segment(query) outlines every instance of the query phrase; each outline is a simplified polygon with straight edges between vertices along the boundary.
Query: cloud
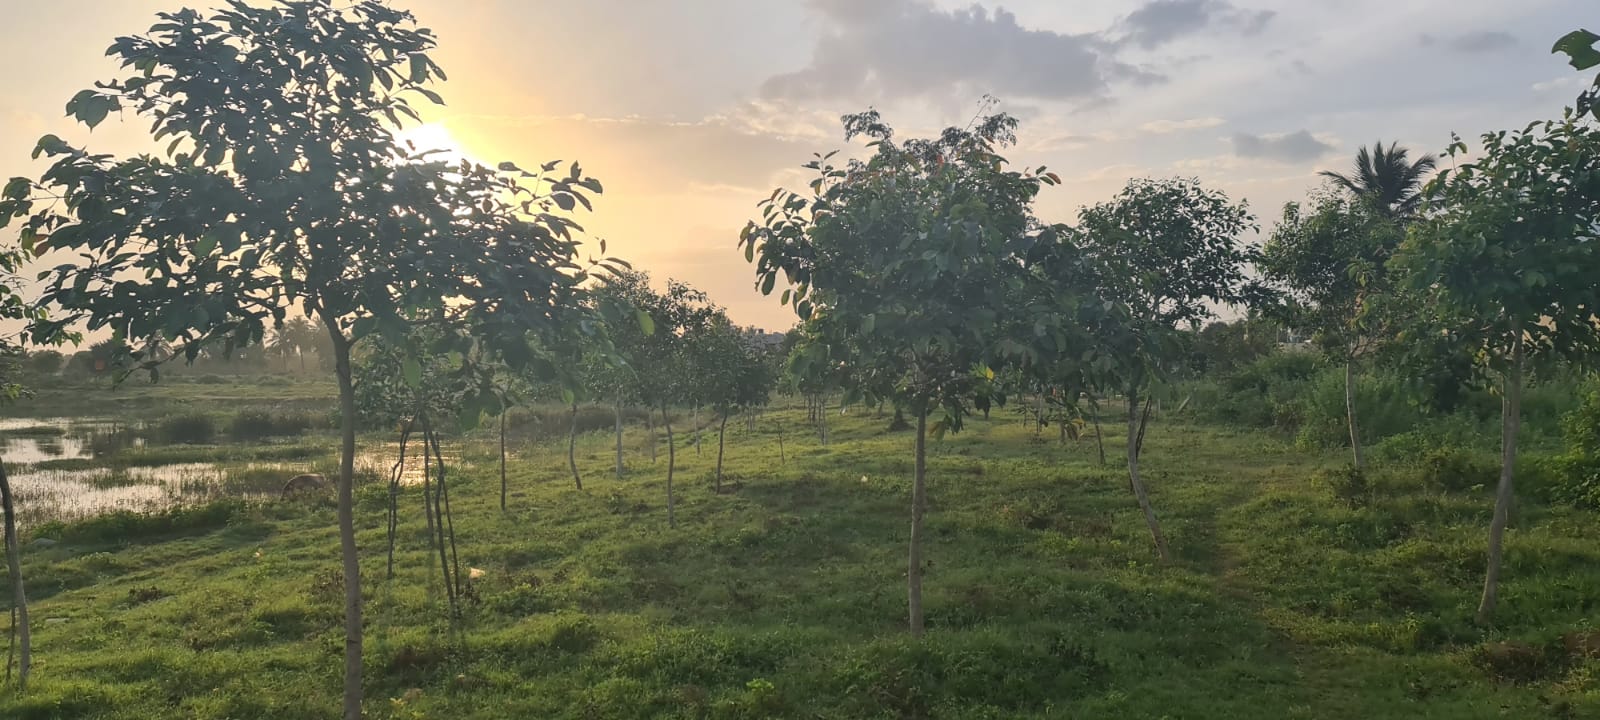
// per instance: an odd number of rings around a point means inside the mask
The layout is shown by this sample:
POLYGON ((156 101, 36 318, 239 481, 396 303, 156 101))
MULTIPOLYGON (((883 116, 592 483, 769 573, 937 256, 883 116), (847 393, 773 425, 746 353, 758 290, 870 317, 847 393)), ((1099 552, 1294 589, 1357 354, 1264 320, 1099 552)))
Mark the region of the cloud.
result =
POLYGON ((1151 0, 1120 20, 1115 29, 1120 33, 1119 44, 1133 44, 1148 50, 1212 28, 1230 29, 1247 36, 1259 34, 1276 15, 1276 11, 1239 9, 1226 0, 1151 0))
POLYGON ((1218 117, 1200 117, 1181 120, 1159 120, 1147 122, 1138 127, 1144 133, 1155 135, 1162 135, 1186 130, 1203 129, 1221 126, 1225 121, 1218 117))
POLYGON ((1518 45, 1516 37, 1504 31, 1479 31, 1441 38, 1425 33, 1419 36, 1419 42, 1426 47, 1441 44, 1450 51, 1466 54, 1474 54, 1491 53, 1509 49, 1518 45))
POLYGON ((1237 133, 1231 139, 1235 155, 1243 158, 1262 159, 1293 163, 1309 161, 1322 156, 1333 150, 1334 146, 1316 138, 1307 129, 1291 133, 1260 135, 1237 133))
POLYGON ((1009 99, 1089 100, 1104 96, 1111 81, 1160 82, 1160 75, 1115 61, 1105 43, 1094 35, 1073 35, 1022 27, 1014 14, 1000 7, 991 11, 980 5, 945 11, 924 0, 811 0, 810 6, 823 17, 826 27, 814 46, 810 64, 799 70, 770 77, 762 87, 763 98, 805 101, 832 98, 868 101, 918 98, 945 101, 990 93, 1009 99))
POLYGON ((1580 87, 1588 85, 1588 81, 1577 76, 1570 75, 1534 83, 1530 88, 1537 93, 1545 93, 1557 90, 1576 92, 1580 87))

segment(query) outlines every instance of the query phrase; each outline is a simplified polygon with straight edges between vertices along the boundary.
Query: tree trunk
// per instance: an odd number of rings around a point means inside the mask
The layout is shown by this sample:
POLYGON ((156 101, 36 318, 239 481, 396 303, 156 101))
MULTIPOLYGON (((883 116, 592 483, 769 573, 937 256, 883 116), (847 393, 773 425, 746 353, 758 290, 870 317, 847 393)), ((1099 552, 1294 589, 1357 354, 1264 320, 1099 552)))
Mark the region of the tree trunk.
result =
POLYGON ((428 444, 431 460, 427 460, 432 466, 435 462, 437 470, 434 474, 436 491, 430 496, 426 488, 424 494, 426 503, 431 514, 434 532, 429 541, 437 547, 441 570, 441 577, 450 609, 452 626, 455 622, 457 613, 457 602, 455 585, 452 579, 451 567, 446 545, 446 521, 444 515, 445 479, 445 468, 431 424, 425 420, 424 431, 424 442, 428 444))
POLYGON ((1353 348, 1351 348, 1352 355, 1348 357, 1345 366, 1345 397, 1349 435, 1352 449, 1354 466, 1358 470, 1364 470, 1364 460, 1362 446, 1357 418, 1353 348))
POLYGON ((1519 330, 1513 340, 1512 364, 1504 379, 1502 414, 1502 466, 1497 490, 1495 507, 1489 535, 1487 567, 1483 591, 1476 619, 1481 624, 1490 621, 1496 607, 1503 552, 1503 535, 1509 519, 1510 506, 1513 500, 1513 482, 1517 445, 1517 437, 1520 427, 1520 406, 1522 387, 1522 338, 1519 330))
POLYGON ((1166 543, 1139 472, 1139 458, 1142 432, 1136 390, 1130 389, 1128 400, 1128 430, 1127 453, 1130 484, 1155 542, 1158 557, 1163 563, 1169 559, 1166 543))
POLYGON ((663 420, 666 432, 669 455, 666 486, 667 494, 667 504, 669 527, 675 528, 675 501, 673 484, 675 467, 675 443, 669 415, 664 403, 662 409, 663 420))
POLYGON ((499 420, 499 460, 500 482, 500 509, 504 512, 507 508, 507 474, 506 451, 506 420, 507 410, 503 407, 499 420))
POLYGON ((694 437, 695 453, 697 457, 701 455, 701 439, 702 433, 699 421, 699 411, 700 407, 697 403, 693 408, 693 412, 692 423, 694 427, 694 437))
POLYGON ((1045 409, 1046 397, 1044 391, 1041 389, 1038 394, 1036 406, 1036 418, 1035 435, 1037 436, 1042 432, 1043 420, 1045 413, 1045 409))
POLYGON ((819 404, 819 421, 820 439, 821 443, 824 447, 828 445, 828 431, 827 418, 828 414, 827 407, 827 400, 825 395, 819 404))
POLYGON ((406 456, 410 435, 413 431, 415 422, 414 416, 402 430, 397 461, 391 471, 388 492, 389 498, 387 537, 387 553, 386 578, 391 581, 394 577, 394 553, 398 529, 398 500, 401 490, 401 482, 404 472, 406 456))
MULTIPOLYGON (((443 512, 440 528, 445 533, 448 540, 450 559, 450 577, 454 595, 458 602, 463 590, 457 548, 454 538, 453 519, 446 475, 446 468, 439 445, 436 432, 432 437, 435 458, 438 465, 437 481, 443 512)), ((459 620, 459 606, 456 606, 452 620, 459 620)))
POLYGON ((1098 405, 1091 396, 1091 415, 1095 430, 1099 464, 1103 466, 1106 462, 1102 428, 1098 416, 1098 405))
POLYGON ((13 593, 13 632, 19 646, 18 681, 18 692, 25 691, 31 667, 31 635, 26 597, 21 569, 20 550, 20 539, 17 534, 14 502, 11 488, 2 463, 0 463, 0 508, 4 517, 4 540, 9 580, 13 593))
POLYGON ((723 464, 725 444, 725 433, 728 415, 727 412, 723 412, 719 429, 719 437, 718 452, 715 479, 715 488, 718 493, 722 491, 723 464))
POLYGON ((615 466, 617 478, 621 480, 624 472, 623 451, 623 408, 621 394, 617 394, 615 406, 615 466))
POLYGON ((356 409, 350 356, 351 342, 344 337, 333 318, 324 317, 332 341, 340 399, 342 441, 338 485, 338 522, 345 593, 345 647, 343 713, 345 720, 360 720, 362 713, 362 664, 363 660, 362 603, 358 549, 355 536, 353 499, 354 457, 356 446, 356 409))
POLYGON ((569 467, 575 482, 576 489, 581 491, 583 487, 581 477, 575 459, 575 447, 577 431, 577 420, 578 405, 575 401, 571 406, 569 418, 569 432, 568 455, 569 467))
POLYGON ((647 422, 648 442, 650 450, 650 459, 653 464, 657 462, 657 442, 654 421, 654 410, 647 410, 647 422))
POLYGON ((914 473, 912 491, 912 515, 907 576, 909 627, 912 636, 920 638, 924 631, 924 620, 922 602, 922 549, 923 519, 926 507, 925 460, 925 446, 927 423, 927 410, 919 407, 915 444, 914 473))

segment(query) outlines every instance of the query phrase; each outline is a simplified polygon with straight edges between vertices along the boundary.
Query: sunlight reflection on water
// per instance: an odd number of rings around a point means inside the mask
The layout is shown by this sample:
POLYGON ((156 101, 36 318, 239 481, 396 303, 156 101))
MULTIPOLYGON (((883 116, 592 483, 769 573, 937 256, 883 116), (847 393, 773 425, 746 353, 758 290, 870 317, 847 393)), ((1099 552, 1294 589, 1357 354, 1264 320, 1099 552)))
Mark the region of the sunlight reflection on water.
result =
MULTIPOLYGON (((153 466, 52 468, 36 466, 54 460, 107 460, 121 448, 146 446, 138 427, 105 420, 73 418, 0 418, 0 460, 4 460, 17 498, 19 523, 26 526, 54 520, 71 521, 115 511, 148 513, 230 497, 274 497, 289 478, 305 472, 333 472, 338 458, 323 457, 298 461, 265 461, 227 467, 212 462, 189 462, 153 466)), ((370 473, 386 483, 399 453, 398 442, 367 445, 355 458, 357 473, 370 473)), ((420 441, 408 445, 402 484, 421 484, 423 475, 420 441)), ((446 447, 445 458, 453 473, 462 466, 459 454, 446 447)))

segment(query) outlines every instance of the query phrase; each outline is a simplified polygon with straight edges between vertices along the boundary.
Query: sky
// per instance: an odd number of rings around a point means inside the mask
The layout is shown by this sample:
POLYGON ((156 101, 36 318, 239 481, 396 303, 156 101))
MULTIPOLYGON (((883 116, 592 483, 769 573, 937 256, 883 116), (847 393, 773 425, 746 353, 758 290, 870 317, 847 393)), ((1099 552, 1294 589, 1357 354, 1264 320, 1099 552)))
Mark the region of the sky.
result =
MULTIPOLYGON (((1047 166, 1065 181, 1041 195, 1036 212, 1046 222, 1071 222, 1080 206, 1110 199, 1131 177, 1191 176, 1249 203, 1267 232, 1284 205, 1319 185, 1319 170, 1345 170, 1359 145, 1393 140, 1418 152, 1441 152, 1454 132, 1468 137, 1558 115, 1587 79, 1548 51, 1562 33, 1600 20, 1592 0, 1011 0, 1003 4, 913 0, 391 0, 438 34, 436 60, 451 77, 438 88, 448 105, 430 110, 409 137, 488 162, 578 161, 606 186, 593 211, 577 217, 589 238, 605 238, 609 252, 651 272, 658 284, 674 277, 705 289, 738 322, 781 331, 794 323, 792 312, 754 289, 754 273, 737 247, 738 232, 776 186, 803 189, 811 154, 845 148, 838 116, 872 107, 903 137, 968 123, 986 94, 1021 121, 1018 145, 1005 153, 1017 166, 1047 166)), ((139 33, 183 0, 0 0, 0 66, 9 69, 0 98, 0 178, 42 171, 28 156, 40 135, 51 132, 100 152, 138 152, 147 123, 129 116, 89 131, 64 117, 63 104, 77 91, 118 74, 103 52, 116 36, 139 33)), ((212 0, 186 0, 189 7, 210 8, 212 0)))

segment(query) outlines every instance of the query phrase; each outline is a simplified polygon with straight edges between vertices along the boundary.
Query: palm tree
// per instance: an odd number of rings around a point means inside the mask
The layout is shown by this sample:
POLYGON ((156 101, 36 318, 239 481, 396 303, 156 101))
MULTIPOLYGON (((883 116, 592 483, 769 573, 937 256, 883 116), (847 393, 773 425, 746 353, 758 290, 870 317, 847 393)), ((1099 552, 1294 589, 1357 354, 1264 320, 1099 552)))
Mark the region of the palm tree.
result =
POLYGON ((1426 177, 1436 169, 1437 157, 1427 153, 1413 162, 1409 162, 1409 150, 1391 142, 1387 150, 1379 140, 1370 149, 1363 147, 1358 150, 1353 174, 1348 176, 1334 171, 1324 171, 1320 173, 1354 196, 1371 201, 1376 207, 1397 219, 1407 219, 1414 215, 1423 198, 1421 191, 1426 177))

